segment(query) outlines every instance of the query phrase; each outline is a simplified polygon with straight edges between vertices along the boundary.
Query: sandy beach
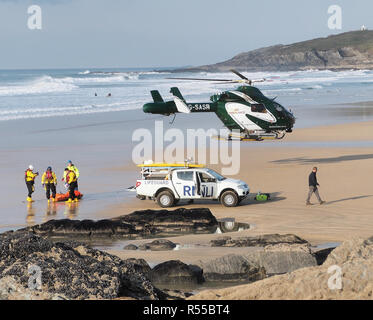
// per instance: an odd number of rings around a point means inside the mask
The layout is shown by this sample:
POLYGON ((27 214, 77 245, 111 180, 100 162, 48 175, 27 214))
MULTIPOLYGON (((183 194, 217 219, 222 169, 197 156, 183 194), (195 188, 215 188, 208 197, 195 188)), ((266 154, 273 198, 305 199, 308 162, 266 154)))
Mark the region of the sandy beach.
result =
MULTIPOLYGON (((217 202, 201 201, 191 204, 179 203, 178 207, 196 208, 207 207, 218 219, 234 218, 236 222, 247 223, 252 227, 243 231, 222 234, 233 238, 274 233, 284 234, 291 233, 303 238, 315 245, 327 243, 338 243, 353 237, 368 237, 372 235, 373 225, 372 211, 373 195, 370 174, 373 170, 373 121, 355 122, 302 128, 297 128, 280 141, 249 142, 241 144, 241 165, 239 173, 233 177, 246 181, 251 189, 251 195, 237 207, 227 209, 217 202), (308 187, 308 176, 313 166, 319 166, 318 178, 320 185, 320 194, 327 204, 320 206, 313 198, 314 206, 305 206, 308 187), (272 194, 269 202, 257 202, 252 199, 258 191, 272 194)), ((91 219, 95 220, 114 217, 145 209, 159 209, 156 203, 149 200, 141 201, 135 198, 135 194, 125 189, 134 184, 140 172, 131 159, 132 140, 131 132, 140 126, 150 128, 154 127, 154 118, 143 118, 142 112, 138 110, 97 117, 93 116, 82 116, 79 120, 74 118, 57 118, 50 123, 43 119, 36 119, 32 129, 23 121, 0 128, 13 134, 8 142, 2 142, 1 160, 3 177, 8 177, 10 182, 3 191, 8 201, 1 204, 1 217, 0 230, 14 229, 55 219, 91 219), (10 179, 21 172, 25 163, 32 162, 41 170, 52 161, 54 167, 62 171, 65 161, 72 158, 83 174, 79 185, 85 196, 77 206, 70 208, 63 203, 52 208, 46 204, 44 192, 38 184, 35 196, 36 202, 30 207, 21 201, 25 187, 22 179, 10 179), (77 137, 70 144, 61 146, 47 143, 50 139, 62 142, 69 133, 77 137), (136 122, 130 119, 144 119, 136 122)), ((244 254, 251 248, 211 248, 210 240, 223 236, 220 234, 205 234, 201 235, 186 235, 170 238, 173 242, 179 244, 179 250, 161 251, 122 250, 127 243, 139 244, 150 240, 122 241, 111 243, 94 243, 96 247, 123 258, 143 258, 151 265, 173 259, 189 263, 197 263, 233 253, 244 254)), ((180 116, 178 124, 186 128, 193 126, 199 129, 210 116, 206 114, 193 123, 180 116)), ((164 120, 165 129, 173 127, 164 120)), ((220 166, 210 166, 218 171, 220 166)))
MULTIPOLYGON (((327 242, 340 242, 353 237, 367 237, 372 235, 373 225, 372 209, 373 201, 372 183, 370 177, 373 167, 373 155, 369 137, 373 137, 373 122, 364 122, 295 130, 282 141, 244 146, 241 150, 241 167, 240 174, 234 177, 247 181, 253 194, 259 191, 271 193, 273 199, 265 203, 254 201, 252 195, 237 208, 226 208, 215 202, 201 202, 186 206, 190 208, 197 207, 208 207, 217 218, 233 218, 238 222, 249 223, 253 228, 241 232, 223 234, 235 237, 256 235, 270 233, 293 233, 316 245, 327 242), (305 206, 308 186, 308 175, 314 165, 319 167, 318 177, 320 185, 320 194, 327 204, 319 205, 315 198, 310 200, 315 204, 311 206, 305 206), (342 142, 350 146, 342 148, 337 142, 342 142), (282 143, 295 146, 281 147, 282 143), (363 142, 367 143, 366 147, 359 146, 363 142)), ((210 240, 222 236, 218 234, 211 235, 190 235, 172 238, 173 241, 182 245, 184 249, 169 252, 127 251, 116 248, 109 251, 123 258, 134 257, 141 257, 150 262, 158 262, 171 259, 178 259, 190 263, 224 254, 240 252, 241 248, 224 250, 207 247, 210 240), (188 248, 189 244, 195 247, 188 248), (195 251, 197 243, 199 247, 195 251)), ((103 217, 112 217, 143 209, 159 209, 154 201, 134 199, 126 204, 115 205, 99 213, 103 217)), ((139 244, 145 240, 131 241, 139 244)), ((178 206, 184 206, 181 202, 178 206)))

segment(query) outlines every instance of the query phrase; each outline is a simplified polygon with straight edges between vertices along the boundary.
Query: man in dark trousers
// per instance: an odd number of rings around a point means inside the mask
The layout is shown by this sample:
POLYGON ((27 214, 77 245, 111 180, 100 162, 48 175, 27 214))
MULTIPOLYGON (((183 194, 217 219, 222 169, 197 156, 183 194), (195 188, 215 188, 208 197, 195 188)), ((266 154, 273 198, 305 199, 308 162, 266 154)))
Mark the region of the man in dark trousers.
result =
POLYGON ((318 185, 316 174, 318 169, 316 168, 318 167, 314 167, 312 171, 309 176, 309 189, 306 205, 312 205, 311 201, 310 203, 310 198, 314 192, 320 204, 322 204, 326 202, 322 200, 321 199, 318 190, 319 183, 318 185))

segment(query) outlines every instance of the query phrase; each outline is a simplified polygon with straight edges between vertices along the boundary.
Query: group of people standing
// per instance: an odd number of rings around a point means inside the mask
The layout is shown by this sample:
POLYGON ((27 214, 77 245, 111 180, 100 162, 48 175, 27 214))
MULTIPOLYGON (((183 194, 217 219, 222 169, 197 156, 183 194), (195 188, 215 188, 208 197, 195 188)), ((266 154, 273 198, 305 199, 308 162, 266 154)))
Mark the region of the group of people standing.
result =
MULTIPOLYGON (((69 197, 67 201, 65 201, 69 203, 78 201, 78 199, 75 195, 75 190, 78 190, 78 185, 79 171, 77 167, 69 160, 66 168, 65 168, 62 180, 65 184, 65 186, 69 191, 69 197)), ((48 202, 56 200, 56 193, 57 179, 56 175, 53 171, 50 165, 43 174, 41 180, 42 185, 45 189, 48 202)), ((34 168, 31 164, 25 172, 25 181, 28 191, 27 202, 33 202, 32 198, 32 194, 35 190, 35 180, 39 173, 34 171, 33 172, 34 168)))

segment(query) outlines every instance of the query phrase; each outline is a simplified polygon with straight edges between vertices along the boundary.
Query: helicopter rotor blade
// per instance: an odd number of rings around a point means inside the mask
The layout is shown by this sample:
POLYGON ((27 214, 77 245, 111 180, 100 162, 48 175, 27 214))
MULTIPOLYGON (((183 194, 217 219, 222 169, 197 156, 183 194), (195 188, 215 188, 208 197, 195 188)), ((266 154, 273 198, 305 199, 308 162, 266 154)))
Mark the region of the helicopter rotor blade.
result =
POLYGON ((236 70, 232 69, 230 69, 230 71, 238 76, 242 79, 250 81, 249 79, 240 73, 236 70))
POLYGON ((251 84, 250 80, 233 80, 229 81, 223 82, 218 82, 214 84, 234 84, 238 83, 240 84, 245 83, 250 85, 251 84))
POLYGON ((214 81, 225 82, 229 82, 233 80, 227 79, 216 79, 200 78, 186 78, 174 77, 172 78, 166 78, 166 79, 183 80, 200 81, 214 81))
POLYGON ((238 83, 242 83, 250 85, 255 82, 263 82, 267 80, 264 78, 251 80, 247 78, 235 70, 232 69, 231 71, 239 76, 241 79, 236 80, 228 79, 223 79, 203 78, 193 78, 177 77, 173 77, 165 78, 165 79, 195 81, 205 81, 214 82, 218 84, 227 84, 232 83, 230 84, 238 83))
POLYGON ((260 79, 256 79, 250 80, 253 82, 262 82, 266 81, 266 78, 262 78, 260 79))

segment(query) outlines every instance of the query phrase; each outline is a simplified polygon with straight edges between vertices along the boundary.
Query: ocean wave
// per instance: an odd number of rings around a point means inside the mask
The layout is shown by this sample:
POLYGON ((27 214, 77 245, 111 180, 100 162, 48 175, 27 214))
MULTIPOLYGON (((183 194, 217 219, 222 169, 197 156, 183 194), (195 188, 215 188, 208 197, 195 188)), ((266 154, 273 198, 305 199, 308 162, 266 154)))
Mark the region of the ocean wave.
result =
MULTIPOLYGON (((80 73, 78 74, 84 75, 88 75, 101 76, 95 79, 99 79, 108 80, 112 79, 114 81, 117 79, 121 79, 121 81, 130 80, 139 80, 139 76, 143 74, 156 74, 158 73, 154 73, 148 72, 150 73, 144 72, 114 72, 116 71, 111 72, 95 71, 91 71, 93 72, 84 73, 80 73)), ((87 79, 93 79, 91 78, 84 78, 87 79)), ((80 79, 78 78, 73 78, 76 79, 80 79)))
POLYGON ((0 86, 0 96, 12 96, 34 94, 41 94, 59 92, 68 92, 73 90, 79 88, 79 85, 98 84, 123 83, 129 80, 138 80, 139 75, 127 74, 129 75, 118 75, 95 77, 64 77, 60 78, 47 75, 42 76, 30 81, 9 84, 0 86))
POLYGON ((317 89, 323 89, 323 86, 319 85, 315 85, 311 86, 304 88, 310 90, 317 89))
POLYGON ((90 70, 86 70, 82 72, 77 73, 80 75, 83 75, 90 74, 90 70))
POLYGON ((72 91, 78 87, 72 83, 69 83, 60 79, 47 76, 43 76, 36 79, 26 83, 22 84, 13 84, 5 86, 0 86, 0 96, 13 96, 17 95, 38 94, 56 92, 65 92, 72 91))
POLYGON ((78 84, 102 83, 116 83, 125 82, 126 80, 133 79, 137 79, 136 77, 130 78, 132 77, 121 75, 116 75, 118 76, 94 77, 68 77, 60 78, 59 80, 65 83, 78 84))
POLYGON ((85 114, 101 113, 110 112, 115 112, 129 110, 134 110, 139 108, 138 104, 133 104, 113 103, 111 104, 92 105, 88 105, 65 107, 36 108, 30 108, 11 110, 4 110, 0 111, 0 121, 5 121, 25 119, 36 118, 42 118, 64 116, 69 116, 85 114))

